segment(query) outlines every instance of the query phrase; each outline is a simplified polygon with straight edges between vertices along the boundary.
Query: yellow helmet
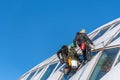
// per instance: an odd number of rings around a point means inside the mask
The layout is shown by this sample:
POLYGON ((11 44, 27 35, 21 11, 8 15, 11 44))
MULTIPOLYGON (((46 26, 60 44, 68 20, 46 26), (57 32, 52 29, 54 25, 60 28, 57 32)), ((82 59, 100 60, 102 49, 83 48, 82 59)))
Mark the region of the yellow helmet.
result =
POLYGON ((83 29, 79 32, 82 33, 86 33, 86 31, 87 30, 83 29))

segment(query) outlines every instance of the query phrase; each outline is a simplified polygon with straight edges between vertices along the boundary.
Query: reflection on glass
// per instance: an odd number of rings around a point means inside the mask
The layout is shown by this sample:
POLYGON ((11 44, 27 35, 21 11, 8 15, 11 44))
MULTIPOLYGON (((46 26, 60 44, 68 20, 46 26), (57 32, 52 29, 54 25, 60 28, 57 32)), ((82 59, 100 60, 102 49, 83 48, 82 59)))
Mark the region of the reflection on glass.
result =
POLYGON ((49 66, 45 73, 40 80, 47 80, 47 79, 50 75, 51 73, 54 69, 57 64, 58 63, 54 64, 53 64, 49 66))
POLYGON ((36 71, 33 71, 33 73, 32 71, 26 80, 30 80, 32 78, 36 71))
POLYGON ((100 78, 104 76, 110 69, 114 61, 119 50, 119 48, 115 48, 111 49, 103 51, 103 52, 94 70, 91 76, 90 80, 100 80, 100 78))
POLYGON ((93 37, 92 41, 96 40, 98 38, 104 34, 109 28, 108 26, 107 28, 106 28, 102 30, 94 37, 93 37))

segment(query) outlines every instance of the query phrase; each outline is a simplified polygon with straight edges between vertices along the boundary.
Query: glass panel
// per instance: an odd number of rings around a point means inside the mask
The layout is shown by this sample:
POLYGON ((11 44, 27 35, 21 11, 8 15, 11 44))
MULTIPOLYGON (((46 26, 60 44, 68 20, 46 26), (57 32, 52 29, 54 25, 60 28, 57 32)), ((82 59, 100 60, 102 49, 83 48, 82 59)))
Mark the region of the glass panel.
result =
POLYGON ((99 52, 92 52, 91 55, 94 56, 99 52))
POLYGON ((32 78, 36 71, 33 71, 33 73, 32 71, 26 80, 30 80, 32 78))
POLYGON ((120 62, 120 57, 119 55, 118 62, 120 62))
POLYGON ((68 75, 65 74, 62 78, 62 80, 68 80, 76 73, 71 73, 68 75))
POLYGON ((91 52, 91 53, 87 55, 87 60, 89 61, 99 52, 91 52))
POLYGON ((111 42, 117 39, 118 38, 120 38, 120 33, 114 38, 113 39, 111 42))
POLYGON ((117 65, 120 61, 120 55, 119 57, 115 65, 117 65))
POLYGON ((37 73, 36 72, 36 76, 39 72, 41 72, 43 68, 39 69, 37 73))
POLYGON ((47 80, 47 79, 50 75, 50 74, 54 69, 57 64, 58 63, 50 65, 40 80, 47 80))
MULTIPOLYGON (((92 52, 88 54, 87 57, 88 60, 92 60, 90 59, 92 58, 99 52, 92 52)), ((83 58, 83 55, 80 55, 79 58, 81 60, 83 60, 84 56, 83 58)))
POLYGON ((108 26, 107 28, 106 28, 102 30, 94 37, 93 37, 92 41, 93 41, 102 36, 109 28, 108 26))
POLYGON ((111 49, 103 51, 103 52, 94 70, 91 76, 90 80, 100 80, 100 78, 104 76, 110 69, 114 61, 119 50, 119 48, 115 48, 111 49))
POLYGON ((91 33, 93 34, 88 35, 91 40, 91 36, 92 37, 97 33, 95 32, 91 33))
POLYGON ((56 69, 56 70, 64 64, 60 63, 56 69))
POLYGON ((112 29, 120 24, 120 23, 116 23, 111 29, 112 29))

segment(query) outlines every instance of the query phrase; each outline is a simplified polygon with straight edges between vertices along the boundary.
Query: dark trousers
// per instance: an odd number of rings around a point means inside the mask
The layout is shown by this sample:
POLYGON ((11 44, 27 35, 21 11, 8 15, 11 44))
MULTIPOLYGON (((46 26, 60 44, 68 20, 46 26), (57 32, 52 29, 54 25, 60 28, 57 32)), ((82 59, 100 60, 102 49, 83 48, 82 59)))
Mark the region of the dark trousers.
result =
MULTIPOLYGON (((85 47, 83 51, 82 49, 84 61, 89 60, 89 58, 91 55, 91 49, 89 45, 87 44, 85 44, 85 47)), ((81 48, 81 45, 80 46, 81 48)))
POLYGON ((83 57, 85 62, 87 59, 87 53, 86 49, 82 51, 83 53, 83 57))

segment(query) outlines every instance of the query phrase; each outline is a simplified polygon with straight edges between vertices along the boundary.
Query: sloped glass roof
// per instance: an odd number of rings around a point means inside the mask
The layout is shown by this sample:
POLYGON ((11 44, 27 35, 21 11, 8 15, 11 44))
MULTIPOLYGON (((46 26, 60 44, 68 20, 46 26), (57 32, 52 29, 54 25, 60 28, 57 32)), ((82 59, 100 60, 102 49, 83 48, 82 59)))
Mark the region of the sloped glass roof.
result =
MULTIPOLYGON (((103 46, 103 42, 102 44, 103 40, 105 45, 106 44, 109 42, 110 39, 110 43, 108 45, 117 40, 117 43, 115 44, 120 44, 118 40, 120 40, 120 39, 117 38, 120 38, 120 25, 119 27, 120 22, 120 18, 116 20, 113 20, 115 21, 109 23, 104 26, 104 25, 101 27, 97 29, 89 36, 96 44, 95 51, 96 50, 98 51, 93 52, 92 55, 95 56, 94 58, 85 65, 79 70, 81 73, 75 74, 75 76, 79 77, 75 79, 78 79, 76 80, 82 79, 87 80, 85 79, 93 80, 100 80, 100 78, 102 78, 111 68, 111 67, 113 64, 115 60, 117 55, 120 48, 120 47, 114 47, 107 49, 102 52, 101 50, 107 46, 103 46), (119 33, 116 35, 115 35, 117 30, 119 30, 119 33), (98 53, 100 52, 99 51, 103 53, 99 54, 98 53), (84 75, 81 75, 82 72, 84 75), (97 44, 100 43, 99 46, 97 44), (87 73, 85 74, 85 72, 89 72, 87 73), (84 79, 84 77, 85 77, 87 78, 84 79), (112 38, 114 39, 111 39, 112 38), (84 68, 86 69, 83 69, 84 68), (81 70, 82 68, 82 71, 81 70), (88 70, 90 71, 87 71, 88 70)), ((68 77, 62 72, 61 71, 63 67, 64 69, 65 65, 58 62, 60 61, 57 59, 56 58, 56 56, 52 57, 49 58, 49 59, 44 62, 46 63, 42 63, 42 66, 38 65, 36 66, 21 77, 20 80, 32 80, 30 79, 37 80, 35 79, 44 80, 68 80, 70 78, 70 80, 74 80, 74 78, 72 78, 68 77), (55 59, 53 59, 54 57, 55 59)), ((120 56, 117 61, 118 62, 120 62, 120 56)))

